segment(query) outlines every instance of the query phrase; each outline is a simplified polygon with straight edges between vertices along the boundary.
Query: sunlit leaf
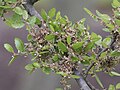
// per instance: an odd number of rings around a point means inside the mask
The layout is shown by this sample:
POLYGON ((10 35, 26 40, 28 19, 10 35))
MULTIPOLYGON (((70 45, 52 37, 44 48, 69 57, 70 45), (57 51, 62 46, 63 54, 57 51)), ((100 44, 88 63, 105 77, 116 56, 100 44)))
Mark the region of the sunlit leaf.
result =
POLYGON ((48 12, 48 16, 51 18, 53 18, 55 16, 56 10, 57 9, 53 8, 48 12))
POLYGON ((115 86, 111 84, 110 83, 108 90, 115 90, 115 86))
POLYGON ((54 40, 55 39, 55 35, 51 34, 50 35, 46 35, 45 38, 46 40, 51 41, 49 40, 54 40))
POLYGON ((47 21, 47 14, 45 10, 43 8, 41 11, 41 15, 44 20, 47 21))
POLYGON ((66 52, 68 51, 66 46, 63 42, 59 41, 58 43, 58 47, 61 51, 66 52))
POLYGON ((120 76, 120 74, 114 71, 111 71, 111 74, 115 76, 120 76))
POLYGON ((120 84, 119 82, 116 86, 116 90, 117 88, 119 90, 120 88, 120 84))
POLYGON ((24 50, 24 44, 22 40, 18 38, 15 38, 15 45, 18 51, 23 52, 24 50))
POLYGON ((9 44, 5 43, 7 44, 4 44, 4 48, 9 52, 15 53, 14 52, 13 47, 9 44))

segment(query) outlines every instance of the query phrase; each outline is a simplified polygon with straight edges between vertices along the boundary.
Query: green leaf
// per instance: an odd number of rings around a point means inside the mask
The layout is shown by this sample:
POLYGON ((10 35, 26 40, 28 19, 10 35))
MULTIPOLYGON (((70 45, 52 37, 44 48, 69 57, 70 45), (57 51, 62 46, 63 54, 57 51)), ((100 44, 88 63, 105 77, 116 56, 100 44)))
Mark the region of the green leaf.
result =
POLYGON ((0 6, 0 8, 5 9, 10 9, 12 7, 8 6, 0 6))
POLYGON ((4 44, 4 48, 9 52, 15 53, 14 52, 13 47, 9 44, 5 43, 7 44, 4 44))
POLYGON ((13 10, 14 12, 20 15, 23 15, 23 10, 19 7, 15 7, 13 10))
POLYGON ((64 72, 60 71, 62 72, 57 72, 55 73, 63 76, 67 76, 68 74, 64 72))
POLYGON ((67 42, 70 46, 71 42, 71 37, 69 35, 67 38, 67 42))
POLYGON ((36 22, 36 18, 37 17, 33 16, 28 19, 29 23, 29 24, 33 26, 36 22))
POLYGON ((94 47, 95 42, 89 42, 85 48, 85 50, 86 52, 90 50, 94 47))
POLYGON ((43 8, 41 11, 41 15, 44 20, 47 21, 47 14, 45 10, 43 8))
POLYGON ((38 24, 36 25, 41 26, 42 23, 40 19, 38 18, 36 18, 36 20, 35 24, 38 24))
POLYGON ((41 50, 45 51, 43 50, 47 50, 51 47, 48 45, 44 45, 46 46, 43 46, 41 50))
POLYGON ((108 14, 103 14, 96 10, 96 12, 99 18, 106 23, 109 23, 111 19, 110 16, 106 15, 108 14))
POLYGON ((77 42, 73 44, 72 47, 75 51, 76 50, 82 47, 83 43, 84 42, 77 42))
POLYGON ((4 0, 5 2, 12 3, 16 3, 18 1, 16 0, 4 0))
POLYGON ((71 58, 73 62, 76 62, 80 59, 78 57, 74 56, 71 57, 71 58))
POLYGON ((113 0, 112 6, 113 8, 117 8, 120 7, 120 2, 117 0, 113 0))
POLYGON ((42 70, 44 73, 48 75, 49 73, 50 75, 51 69, 50 67, 49 67, 43 67, 42 70))
POLYGON ((35 68, 40 68, 40 64, 38 62, 34 62, 33 65, 35 68))
POLYGON ((119 83, 116 85, 116 89, 119 90, 120 88, 120 83, 119 83))
POLYGON ((57 12, 56 16, 56 20, 60 19, 61 17, 61 13, 59 12, 61 11, 57 12))
POLYGON ((29 64, 25 66, 25 69, 29 71, 32 71, 34 68, 35 67, 31 64, 29 64))
POLYGON ((98 76, 95 74, 95 78, 98 84, 103 88, 104 88, 104 87, 98 76))
POLYGON ((119 19, 115 19, 116 24, 119 26, 120 26, 120 20, 119 19))
POLYGON ((120 56, 120 52, 116 51, 112 51, 110 55, 113 57, 119 57, 120 56))
POLYGON ((50 28, 54 33, 55 30, 53 26, 51 25, 50 24, 50 28))
POLYGON ((110 84, 108 90, 115 90, 115 89, 114 85, 110 84))
POLYGON ((107 54, 107 52, 103 52, 102 54, 101 52, 100 58, 105 58, 107 54))
POLYGON ((56 10, 57 9, 53 8, 48 12, 48 16, 51 18, 53 18, 55 16, 56 10))
POLYGON ((15 14, 10 18, 6 18, 6 21, 5 21, 7 25, 16 29, 19 28, 21 28, 25 25, 23 21, 21 16, 17 14, 15 14))
POLYGON ((55 62, 59 61, 59 57, 56 53, 52 58, 54 62, 55 62))
POLYGON ((17 56, 13 56, 8 65, 10 65, 16 60, 17 56))
POLYGON ((48 51, 43 51, 38 54, 42 54, 40 55, 45 54, 49 53, 49 51, 48 51))
POLYGON ((120 76, 120 74, 114 71, 111 71, 111 74, 115 76, 120 76))
POLYGON ((15 40, 15 45, 18 51, 23 52, 24 50, 24 44, 22 40, 18 38, 15 38, 14 42, 15 40))
POLYGON ((91 36, 91 40, 95 42, 99 41, 100 39, 100 38, 96 33, 92 32, 91 36))
POLYGON ((89 10, 86 8, 83 9, 91 16, 93 16, 93 13, 89 10))
POLYGON ((110 32, 111 31, 107 28, 103 28, 102 30, 106 32, 110 32))
POLYGON ((28 34, 27 36, 27 40, 30 41, 31 41, 33 37, 31 36, 33 35, 28 34))
POLYGON ((22 13, 24 14, 22 14, 23 18, 23 19, 27 20, 28 18, 28 12, 25 10, 24 9, 22 13))
POLYGON ((62 24, 66 24, 67 23, 65 18, 60 18, 59 22, 62 24))
POLYGON ((71 75, 71 77, 75 79, 79 79, 81 77, 76 75, 71 75))
POLYGON ((61 51, 66 52, 68 51, 66 46, 63 42, 59 41, 58 43, 58 47, 61 51))
POLYGON ((55 35, 51 34, 50 35, 46 35, 45 38, 46 40, 51 41, 49 40, 54 40, 55 39, 55 35))
POLYGON ((102 43, 102 44, 104 47, 108 47, 108 46, 111 42, 111 38, 108 37, 104 39, 102 43))

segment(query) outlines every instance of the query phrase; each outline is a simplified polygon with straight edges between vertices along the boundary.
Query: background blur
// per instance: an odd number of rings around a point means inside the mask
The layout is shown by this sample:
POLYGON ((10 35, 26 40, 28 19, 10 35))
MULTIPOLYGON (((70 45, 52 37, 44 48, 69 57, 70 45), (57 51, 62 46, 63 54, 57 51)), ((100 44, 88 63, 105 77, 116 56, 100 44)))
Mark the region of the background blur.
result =
MULTIPOLYGON (((11 28, 5 25, 3 21, 0 18, 0 90, 55 90, 55 88, 60 87, 61 87, 59 82, 61 78, 53 73, 49 74, 51 75, 46 75, 41 72, 40 70, 36 70, 32 75, 28 75, 24 68, 25 65, 30 62, 30 59, 28 58, 20 57, 10 66, 8 66, 8 63, 11 57, 11 54, 9 53, 3 48, 3 44, 5 43, 9 43, 13 45, 14 47, 14 38, 17 37, 21 38, 22 40, 26 41, 26 37, 27 33, 25 29, 14 30, 11 28)), ((66 15, 74 22, 75 22, 83 18, 87 18, 87 20, 86 24, 88 24, 91 28, 91 32, 93 31, 103 36, 104 36, 108 34, 104 32, 102 32, 101 27, 102 29, 102 25, 99 24, 92 20, 90 16, 85 13, 83 9, 85 7, 92 11, 94 14, 95 12, 95 10, 99 10, 100 12, 109 14, 110 16, 112 15, 111 4, 110 5, 111 0, 41 0, 40 2, 35 4, 36 9, 40 12, 41 8, 42 8, 48 11, 50 9, 54 7, 55 8, 59 11, 61 11, 62 15, 66 15)), ((98 73, 98 75, 105 86, 107 88, 110 83, 113 84, 117 84, 115 83, 120 82, 120 78, 118 77, 111 77, 107 75, 102 73, 98 73)), ((71 90, 79 90, 78 87, 77 82, 76 84, 75 80, 71 80, 72 88, 71 90)), ((101 88, 99 86, 94 79, 95 78, 89 78, 90 82, 97 88, 101 88)), ((117 71, 120 72, 120 67, 117 67, 117 71)))

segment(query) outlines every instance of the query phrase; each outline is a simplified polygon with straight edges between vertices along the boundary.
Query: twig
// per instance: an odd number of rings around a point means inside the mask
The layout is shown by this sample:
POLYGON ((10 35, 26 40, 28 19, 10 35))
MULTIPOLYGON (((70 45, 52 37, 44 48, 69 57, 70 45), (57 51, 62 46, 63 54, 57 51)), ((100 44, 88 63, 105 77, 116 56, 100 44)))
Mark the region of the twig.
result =
POLYGON ((80 75, 80 72, 74 68, 73 70, 75 75, 77 75, 81 77, 79 79, 75 79, 78 84, 80 88, 80 90, 92 90, 88 85, 86 81, 82 75, 81 73, 80 75))
POLYGON ((33 8, 34 3, 35 3, 39 0, 26 0, 26 1, 23 5, 24 7, 27 11, 30 16, 37 16, 35 17, 39 18, 42 23, 42 25, 44 21, 40 14, 38 13, 34 7, 33 8))
MULTIPOLYGON (((113 49, 113 44, 116 42, 117 38, 118 35, 115 33, 113 34, 113 38, 108 48, 105 48, 103 49, 97 54, 96 59, 98 59, 102 53, 108 50, 109 49, 113 49), (115 35, 114 36, 114 34, 115 34, 115 35)), ((87 77, 88 73, 94 65, 96 63, 94 62, 90 64, 84 72, 85 77, 87 77)))

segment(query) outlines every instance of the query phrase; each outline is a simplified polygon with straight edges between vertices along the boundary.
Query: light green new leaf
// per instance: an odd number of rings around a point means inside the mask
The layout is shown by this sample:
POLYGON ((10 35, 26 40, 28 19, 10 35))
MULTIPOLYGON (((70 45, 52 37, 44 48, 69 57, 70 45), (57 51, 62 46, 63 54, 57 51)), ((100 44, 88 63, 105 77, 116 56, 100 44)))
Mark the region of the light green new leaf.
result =
POLYGON ((18 1, 16 0, 4 0, 5 2, 12 3, 16 3, 18 1))
POLYGON ((59 61, 59 57, 56 53, 52 58, 54 62, 55 62, 59 61))
POLYGON ((22 40, 18 38, 15 38, 14 42, 15 40, 15 45, 18 51, 23 52, 24 50, 24 44, 22 40))
POLYGON ((79 79, 81 77, 76 75, 71 75, 71 77, 75 79, 79 79))
POLYGON ((120 88, 120 83, 119 83, 116 85, 116 89, 119 90, 120 88))
POLYGON ((34 68, 35 67, 31 64, 29 64, 25 66, 25 69, 29 71, 32 71, 34 68))
POLYGON ((33 35, 28 34, 27 36, 27 40, 30 41, 31 41, 33 37, 31 36, 33 35))
POLYGON ((5 21, 7 25, 16 29, 19 28, 21 28, 25 25, 22 19, 22 16, 18 15, 19 14, 14 14, 12 17, 8 18, 6 18, 6 21, 5 21))
POLYGON ((20 15, 23 15, 23 10, 19 7, 15 7, 13 10, 14 12, 20 15))
POLYGON ((111 19, 110 16, 106 15, 108 14, 103 14, 96 10, 96 12, 99 18, 106 23, 109 23, 111 19))
POLYGON ((71 42, 71 37, 69 35, 67 38, 67 42, 70 46, 71 42))
POLYGON ((38 62, 34 62, 33 65, 35 68, 40 68, 40 64, 38 62))
POLYGON ((110 83, 108 90, 115 90, 115 86, 111 84, 110 83))
POLYGON ((107 28, 103 28, 102 30, 106 32, 110 32, 111 31, 107 28))
POLYGON ((36 18, 37 17, 33 16, 28 19, 29 23, 29 24, 33 26, 36 22, 36 18))
POLYGON ((56 16, 56 20, 60 19, 61 17, 61 13, 59 12, 61 11, 57 12, 56 16))
POLYGON ((83 42, 77 42, 73 44, 72 47, 75 51, 76 50, 80 48, 81 46, 82 48, 83 42))
POLYGON ((4 48, 9 52, 15 53, 14 52, 13 47, 9 44, 5 43, 7 44, 4 44, 4 48))
POLYGON ((44 20, 47 21, 47 17, 48 17, 46 12, 43 8, 41 11, 41 15, 44 20))
POLYGON ((11 7, 6 5, 7 6, 0 6, 1 9, 11 9, 11 7))
POLYGON ((112 6, 113 8, 117 8, 120 7, 120 2, 117 0, 113 0, 112 6))
POLYGON ((83 9, 91 16, 93 16, 93 13, 89 10, 86 8, 83 9))
POLYGON ((54 33, 55 30, 53 26, 51 25, 50 24, 50 28, 54 33))
POLYGON ((104 47, 108 47, 108 46, 111 42, 111 38, 108 37, 104 39, 102 43, 102 44, 104 47))
POLYGON ((119 57, 120 56, 120 52, 116 51, 112 51, 110 55, 114 57, 119 57))
POLYGON ((64 72, 60 71, 62 72, 56 72, 56 74, 64 76, 67 76, 68 74, 64 72))
POLYGON ((94 47, 95 42, 89 42, 85 48, 85 50, 86 52, 90 50, 94 47))
POLYGON ((120 74, 114 71, 111 71, 111 74, 115 76, 120 76, 120 74))
POLYGON ((25 10, 23 10, 23 15, 22 13, 23 19, 27 20, 28 18, 28 12, 25 10))
POLYGON ((95 78, 98 84, 103 88, 104 88, 104 87, 98 76, 95 74, 95 78))
POLYGON ((66 46, 63 42, 59 41, 58 43, 58 47, 61 51, 66 52, 68 51, 66 46))
POLYGON ((43 67, 42 70, 44 73, 48 75, 49 73, 50 75, 51 69, 52 68, 47 67, 43 67))
POLYGON ((55 16, 56 10, 57 9, 53 8, 48 12, 48 16, 51 18, 53 18, 55 16))
POLYGON ((46 40, 51 41, 49 40, 54 40, 55 39, 55 35, 51 34, 50 35, 46 35, 45 38, 46 40))
POLYGON ((76 62, 80 59, 76 56, 72 56, 71 59, 73 62, 76 62))

